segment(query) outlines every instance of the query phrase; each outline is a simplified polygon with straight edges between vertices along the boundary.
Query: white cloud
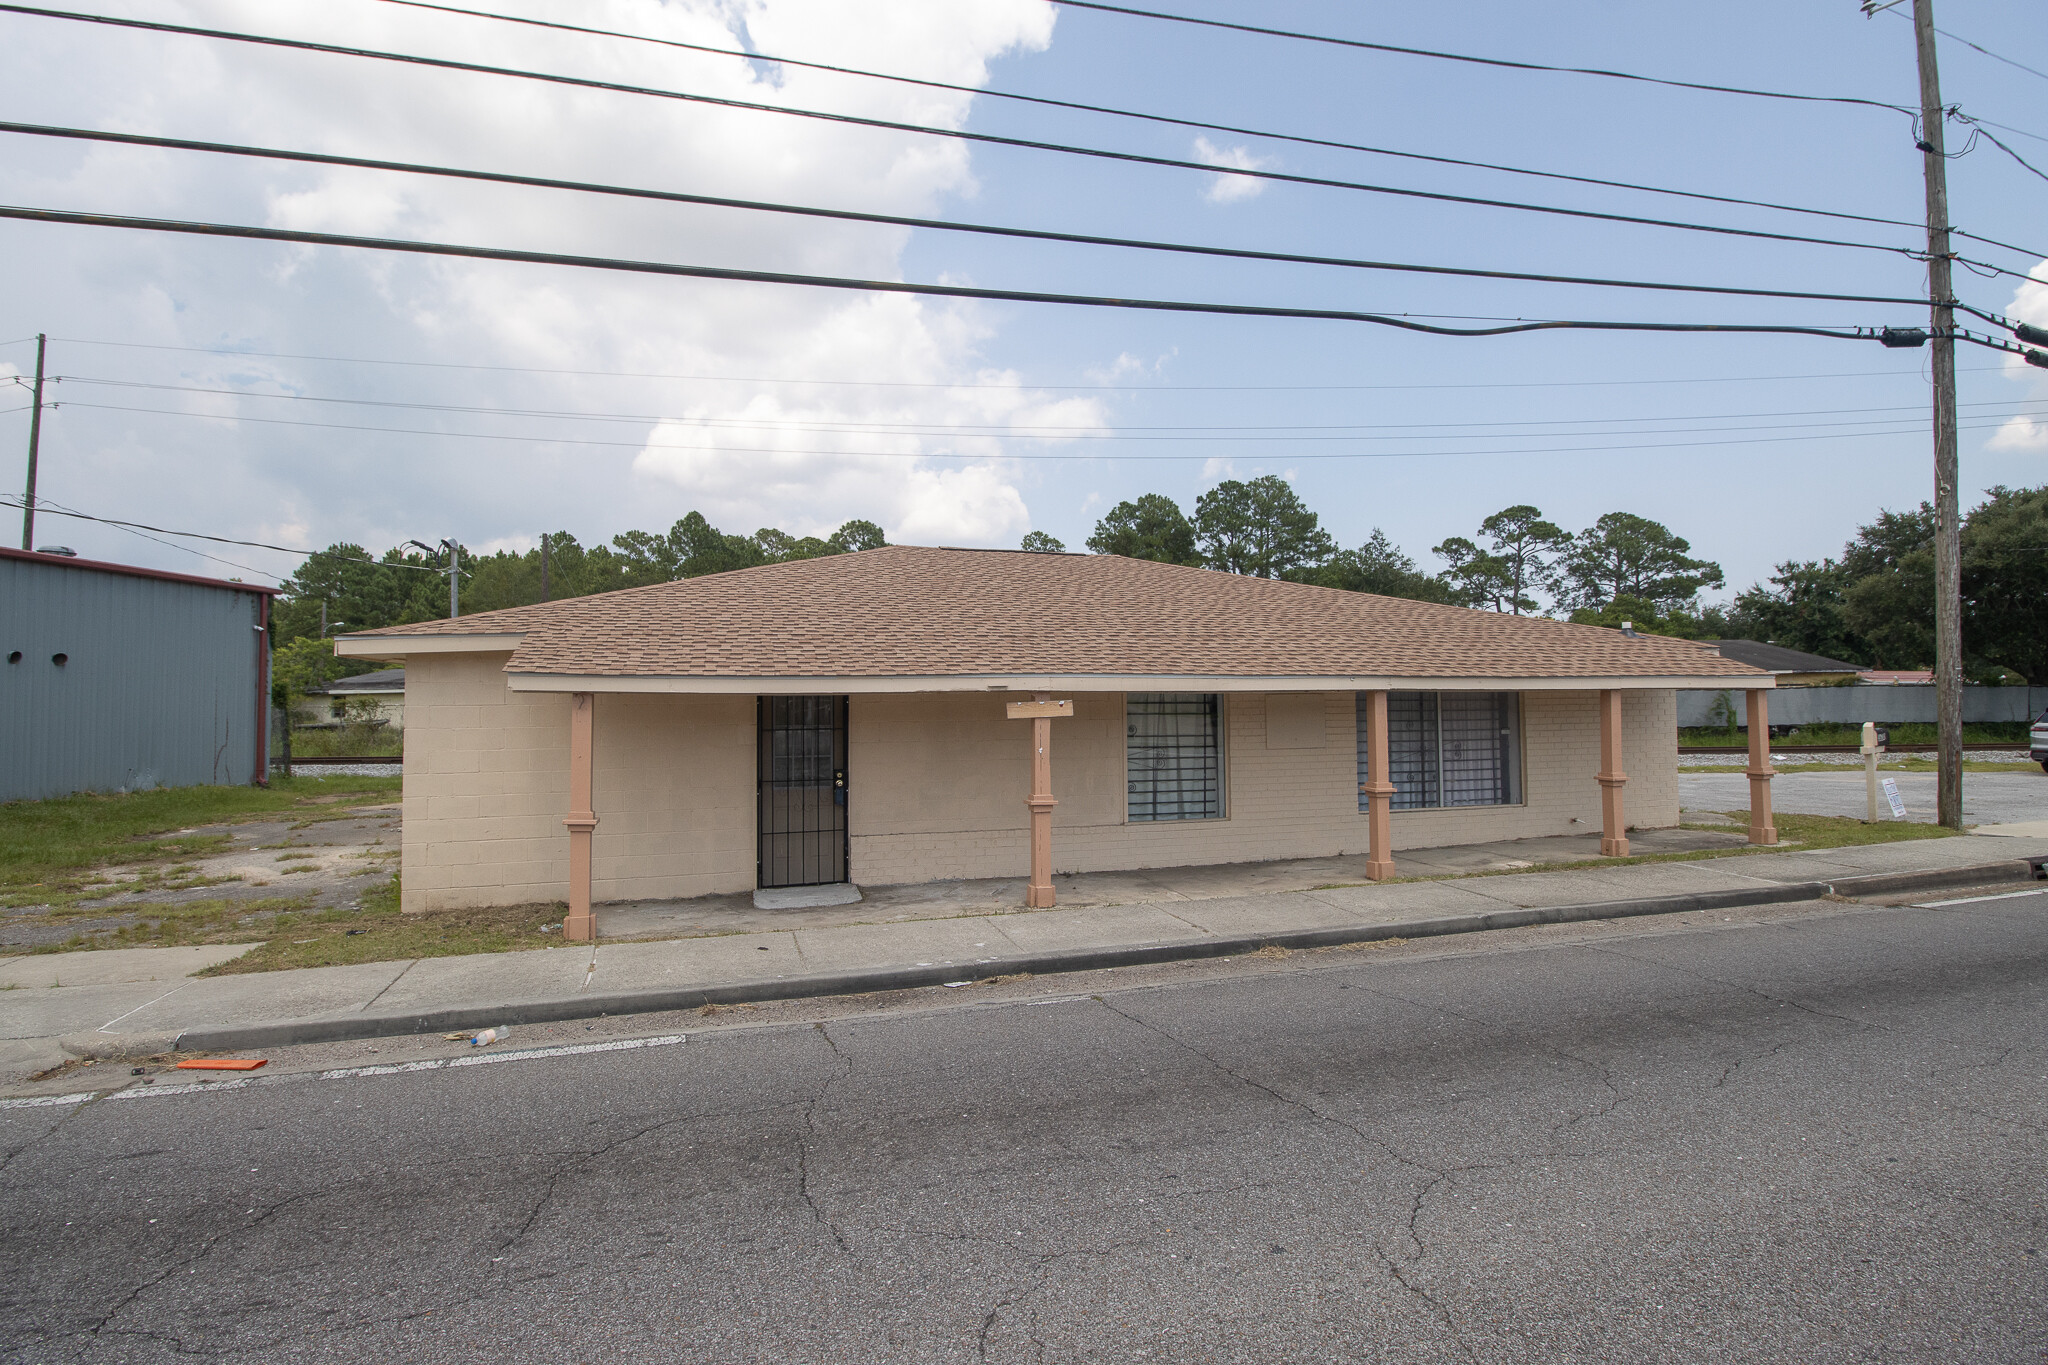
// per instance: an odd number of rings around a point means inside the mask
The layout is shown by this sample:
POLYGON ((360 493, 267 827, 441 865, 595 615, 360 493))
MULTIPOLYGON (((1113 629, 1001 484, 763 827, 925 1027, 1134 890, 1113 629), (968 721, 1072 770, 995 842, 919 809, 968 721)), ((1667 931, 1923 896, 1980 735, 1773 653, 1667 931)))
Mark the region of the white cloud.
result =
MULTIPOLYGON (((896 537, 1007 544, 1027 522, 1024 469, 995 437, 1030 425, 1101 429, 1100 405, 1046 395, 978 359, 991 327, 983 310, 918 299, 7 224, 0 239, 43 263, 9 301, 27 319, 64 315, 70 335, 159 345, 455 362, 557 373, 371 366, 72 347, 66 370, 181 385, 460 407, 645 416, 639 425, 169 393, 97 399, 235 418, 234 422, 80 409, 57 414, 71 437, 47 473, 51 494, 117 516, 146 505, 167 523, 249 534, 258 526, 295 528, 284 544, 349 539, 377 548, 417 535, 512 546, 564 525, 588 537, 666 525, 695 506, 726 530, 828 530, 852 516, 877 519, 896 537), (520 437, 463 440, 261 423, 257 417, 520 437), (745 381, 613 378, 625 375, 745 377, 745 381)), ((49 121, 772 200, 931 216, 976 188, 965 144, 796 118, 191 40, 88 33, 45 23, 0 52, 0 77, 49 121)), ((73 145, 33 147, 0 169, 0 194, 15 202, 809 273, 902 279, 905 230, 275 163, 73 145)), ((922 123, 960 126, 972 96, 381 6, 276 6, 256 0, 166 4, 163 18, 922 123)), ((854 7, 829 0, 533 0, 523 12, 673 39, 808 57, 974 85, 998 56, 1049 44, 1056 10, 1041 0, 904 0, 854 7)))
MULTIPOLYGON (((2017 286, 2006 310, 2008 317, 2040 327, 2048 327, 2048 260, 2043 260, 2030 269, 2028 279, 2017 286)), ((2020 355, 2008 355, 2004 363, 2008 376, 2041 381, 2043 371, 2031 366, 2020 355)), ((2004 437, 2006 428, 2001 428, 1999 436, 2004 437)))
MULTIPOLYGON (((1194 152, 1197 159, 1211 166, 1237 170, 1262 170, 1273 164, 1271 160, 1253 155, 1247 146, 1218 147, 1206 138, 1197 136, 1194 143, 1194 152)), ((1212 203, 1225 204, 1251 199, 1263 192, 1266 182, 1251 177, 1225 174, 1215 177, 1202 193, 1212 203)))
POLYGON ((2009 419, 1996 430, 1986 443, 1986 448, 1992 450, 2048 450, 2048 423, 2032 417, 2018 416, 2009 419))

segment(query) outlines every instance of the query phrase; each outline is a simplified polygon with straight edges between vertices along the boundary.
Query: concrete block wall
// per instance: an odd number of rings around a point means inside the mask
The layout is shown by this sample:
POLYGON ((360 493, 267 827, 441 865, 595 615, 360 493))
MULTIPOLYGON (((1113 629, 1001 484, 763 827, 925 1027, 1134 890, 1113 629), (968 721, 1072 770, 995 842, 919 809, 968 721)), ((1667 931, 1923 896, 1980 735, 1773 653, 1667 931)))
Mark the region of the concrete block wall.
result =
MULTIPOLYGON (((1122 693, 1075 693, 1075 717, 1053 722, 1054 869, 1069 872, 1364 853, 1367 821, 1357 810, 1355 694, 1336 693, 1224 696, 1224 815, 1216 820, 1127 824, 1122 693)), ((422 910, 561 900, 567 895, 568 697, 510 692, 503 671, 506 654, 422 656, 407 663, 408 750, 404 773, 403 908, 422 910)), ((1031 724, 1006 719, 1003 694, 860 694, 850 700, 849 827, 853 879, 872 884, 1026 874, 1031 724)), ((599 694, 595 725, 593 898, 599 902, 745 891, 755 886, 755 702, 752 697, 599 694)), ((1588 691, 1523 694, 1524 804, 1394 813, 1394 850, 1598 830, 1599 824, 1597 694, 1588 691)), ((1675 697, 1668 691, 1624 695, 1627 819, 1641 828, 1676 824, 1675 697)))
MULTIPOLYGON (((1302 698, 1295 694, 1227 694, 1224 698, 1224 815, 1214 820, 1130 824, 1124 821, 1125 775, 1121 693, 1073 694, 1075 716, 1053 724, 1054 866, 1057 873, 1362 853, 1368 848, 1365 821, 1357 809, 1355 693, 1316 693, 1323 719, 1320 745, 1302 731, 1302 698), (1268 702, 1285 713, 1278 744, 1268 742, 1268 702)), ((881 884, 986 876, 1023 876, 1028 870, 1029 724, 1006 720, 1001 695, 924 694, 854 697, 850 717, 851 844, 854 880, 881 884)), ((1593 831, 1600 829, 1598 695, 1590 690, 1523 694, 1524 803, 1514 806, 1395 812, 1394 850, 1593 831)), ((1650 829, 1678 823, 1673 695, 1667 690, 1624 695, 1624 766, 1632 777, 1624 798, 1629 824, 1650 829)))
MULTIPOLYGON (((407 661, 407 704, 412 718, 403 778, 402 907, 411 911, 565 900, 568 874, 568 696, 510 692, 503 671, 506 654, 421 656, 407 661)), ((601 820, 593 838, 593 898, 612 901, 749 890, 754 884, 754 700, 750 697, 600 695, 595 715, 594 802, 601 820)))

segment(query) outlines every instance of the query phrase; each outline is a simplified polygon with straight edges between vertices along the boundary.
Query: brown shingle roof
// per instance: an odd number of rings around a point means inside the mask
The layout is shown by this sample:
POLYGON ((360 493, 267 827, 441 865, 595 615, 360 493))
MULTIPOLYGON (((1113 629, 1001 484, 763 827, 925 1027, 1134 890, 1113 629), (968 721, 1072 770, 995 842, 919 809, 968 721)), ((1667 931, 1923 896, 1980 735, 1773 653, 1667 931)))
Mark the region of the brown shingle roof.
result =
POLYGON ((355 638, 523 634, 507 668, 512 674, 750 678, 1074 675, 1265 677, 1367 675, 1422 678, 1760 677, 1757 671, 1691 642, 1249 577, 1117 557, 891 546, 859 553, 788 562, 569 600, 370 632, 355 638))

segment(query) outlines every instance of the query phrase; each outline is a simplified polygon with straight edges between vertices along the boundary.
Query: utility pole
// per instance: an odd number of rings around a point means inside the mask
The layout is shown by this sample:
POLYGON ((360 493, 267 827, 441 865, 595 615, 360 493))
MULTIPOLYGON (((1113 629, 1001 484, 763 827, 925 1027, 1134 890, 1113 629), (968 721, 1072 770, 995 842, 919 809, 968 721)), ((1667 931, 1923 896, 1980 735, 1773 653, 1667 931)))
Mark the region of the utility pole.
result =
POLYGON ((28 450, 27 473, 22 539, 22 549, 29 552, 33 547, 39 448, 40 420, 42 414, 46 343, 46 335, 38 333, 36 368, 33 389, 33 401, 28 450))
POLYGON ((549 564, 549 536, 544 533, 541 539, 540 550, 540 598, 542 602, 550 601, 549 564))
POLYGON ((444 549, 448 552, 449 600, 450 604, 449 619, 459 617, 459 543, 453 538, 447 538, 434 547, 417 540, 408 541, 406 545, 416 547, 432 555, 444 549))
POLYGON ((1935 690, 1938 751, 1937 820, 1942 826, 1958 830, 1962 825, 1962 699, 1957 417, 1949 219, 1945 171, 1944 112, 1939 89, 1932 0, 1912 0, 1922 112, 1920 149, 1924 158, 1928 238, 1928 273, 1932 311, 1932 367, 1935 480, 1935 690))

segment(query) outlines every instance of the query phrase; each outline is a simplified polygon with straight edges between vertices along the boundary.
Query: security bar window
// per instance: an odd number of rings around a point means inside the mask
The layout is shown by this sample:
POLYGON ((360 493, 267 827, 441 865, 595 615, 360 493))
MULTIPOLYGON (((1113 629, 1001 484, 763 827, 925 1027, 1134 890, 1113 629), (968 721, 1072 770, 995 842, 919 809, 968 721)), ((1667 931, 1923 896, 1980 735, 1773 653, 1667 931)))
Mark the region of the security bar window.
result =
POLYGON ((1132 693, 1126 697, 1128 818, 1131 823, 1220 818, 1220 697, 1215 693, 1132 693))
MULTIPOLYGON (((1390 804, 1396 810, 1521 804, 1519 695, 1511 692, 1395 692, 1388 694, 1389 776, 1396 789, 1390 804)), ((1359 694, 1357 762, 1360 810, 1367 809, 1366 785, 1370 777, 1365 695, 1359 694)))

